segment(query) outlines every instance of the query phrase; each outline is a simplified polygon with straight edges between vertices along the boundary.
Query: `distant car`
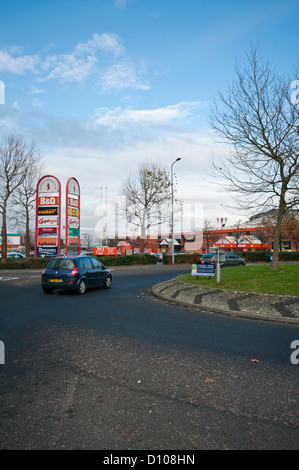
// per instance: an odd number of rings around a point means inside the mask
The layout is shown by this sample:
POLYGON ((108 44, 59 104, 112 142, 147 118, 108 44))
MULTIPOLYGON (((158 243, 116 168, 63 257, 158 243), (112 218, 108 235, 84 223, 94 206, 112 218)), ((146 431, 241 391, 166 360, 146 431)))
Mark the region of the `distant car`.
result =
POLYGON ((163 258, 163 254, 161 253, 150 253, 150 255, 156 257, 156 258, 158 262, 162 262, 163 258))
POLYGON ((8 252, 7 255, 7 259, 21 259, 25 258, 25 255, 22 254, 17 252, 8 252))
MULTIPOLYGON (((225 261, 224 263, 220 263, 222 267, 247 265, 244 259, 234 253, 229 252, 225 252, 225 261)), ((218 253, 214 252, 213 253, 209 253, 205 254, 201 257, 200 263, 203 264, 216 264, 217 262, 217 254, 218 253)))
POLYGON ((75 291, 79 294, 84 294, 87 289, 99 287, 110 288, 112 284, 112 276, 108 268, 107 268, 96 258, 83 255, 85 256, 76 256, 72 258, 58 257, 50 259, 42 274, 41 282, 42 288, 45 293, 52 293, 55 289, 71 290, 75 291))

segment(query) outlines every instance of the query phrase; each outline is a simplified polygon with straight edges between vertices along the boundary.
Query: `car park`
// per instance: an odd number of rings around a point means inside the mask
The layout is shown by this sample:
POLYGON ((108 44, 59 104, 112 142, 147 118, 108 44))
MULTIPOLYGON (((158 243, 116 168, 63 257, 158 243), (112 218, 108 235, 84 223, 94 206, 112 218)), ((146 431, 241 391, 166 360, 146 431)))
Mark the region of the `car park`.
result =
POLYGON ((84 255, 85 256, 63 257, 59 257, 51 258, 48 263, 42 274, 41 282, 42 288, 45 293, 52 293, 53 291, 58 289, 75 291, 79 294, 84 294, 88 288, 110 288, 112 283, 112 276, 110 270, 100 262, 97 258, 84 255))
MULTIPOLYGON (((225 252, 225 261, 224 263, 220 263, 221 267, 236 266, 245 266, 246 264, 245 260, 239 256, 234 253, 230 252, 225 252)), ((216 264, 217 262, 217 255, 216 251, 211 253, 207 253, 202 256, 200 262, 202 264, 216 264)))

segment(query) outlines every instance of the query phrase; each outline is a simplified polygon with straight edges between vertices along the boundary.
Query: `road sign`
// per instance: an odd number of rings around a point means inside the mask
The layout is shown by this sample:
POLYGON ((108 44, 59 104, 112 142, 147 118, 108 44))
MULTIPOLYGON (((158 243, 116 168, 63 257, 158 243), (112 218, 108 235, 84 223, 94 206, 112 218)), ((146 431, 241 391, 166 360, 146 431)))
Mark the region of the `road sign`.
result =
POLYGON ((191 273, 192 275, 201 276, 215 276, 215 265, 213 264, 196 264, 198 265, 193 265, 192 264, 192 269, 191 273), (196 266, 196 268, 195 270, 195 266, 196 266))

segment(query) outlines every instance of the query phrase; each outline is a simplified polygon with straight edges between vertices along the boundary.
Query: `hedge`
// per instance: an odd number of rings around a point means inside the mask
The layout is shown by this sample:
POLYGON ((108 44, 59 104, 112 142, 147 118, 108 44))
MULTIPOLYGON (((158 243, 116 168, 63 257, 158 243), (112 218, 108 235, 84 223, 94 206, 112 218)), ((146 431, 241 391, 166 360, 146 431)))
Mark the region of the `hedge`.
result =
MULTIPOLYGON (((96 256, 106 267, 115 266, 149 265, 154 265, 158 262, 156 257, 148 254, 142 255, 118 255, 117 257, 113 256, 96 256)), ((17 259, 10 259, 5 262, 0 261, 0 269, 43 269, 47 264, 49 260, 48 258, 39 258, 29 257, 31 258, 17 259)), ((198 254, 179 254, 174 257, 175 264, 195 264, 199 262, 202 255, 198 254)), ((239 252, 238 255, 245 259, 247 263, 265 262, 265 252, 239 252)), ((279 261, 299 261, 299 252, 279 252, 279 261)), ((163 264, 168 265, 172 264, 172 255, 163 255, 163 264)))
MULTIPOLYGON (((194 264, 199 263, 200 260, 202 255, 198 254, 179 254, 174 256, 174 263, 177 264, 194 264)), ((172 264, 172 255, 163 255, 163 264, 172 264)))
POLYGON ((0 269, 43 269, 47 264, 49 260, 50 259, 44 258, 39 258, 29 257, 31 258, 17 259, 8 259, 8 260, 4 262, 5 261, 0 260, 0 269))
POLYGON ((151 265, 157 263, 157 258, 154 256, 146 254, 142 255, 128 255, 108 256, 96 256, 104 265, 108 267, 113 266, 118 266, 141 265, 151 265))
MULTIPOLYGON (((266 256, 265 252, 238 252, 237 255, 244 258, 246 262, 265 262, 266 260, 266 256)), ((299 252, 279 252, 279 261, 299 261, 299 252)))
MULTIPOLYGON (((237 252, 236 254, 243 258, 248 263, 255 262, 253 263, 260 262, 265 262, 266 260, 265 252, 237 252)), ((199 262, 202 255, 190 254, 179 254, 174 257, 175 264, 195 264, 199 262)), ((279 261, 299 261, 299 252, 279 252, 279 261)), ((168 264, 172 264, 172 255, 163 255, 163 263, 167 265, 168 264)))
MULTIPOLYGON (((144 254, 146 255, 118 255, 117 257, 113 256, 100 256, 95 258, 100 259, 103 264, 108 267, 111 266, 118 266, 125 265, 123 266, 136 265, 143 265, 156 264, 157 260, 155 256, 144 254)), ((9 259, 5 262, 0 261, 0 269, 43 269, 47 264, 50 258, 41 258, 29 257, 31 258, 17 259, 9 259)))

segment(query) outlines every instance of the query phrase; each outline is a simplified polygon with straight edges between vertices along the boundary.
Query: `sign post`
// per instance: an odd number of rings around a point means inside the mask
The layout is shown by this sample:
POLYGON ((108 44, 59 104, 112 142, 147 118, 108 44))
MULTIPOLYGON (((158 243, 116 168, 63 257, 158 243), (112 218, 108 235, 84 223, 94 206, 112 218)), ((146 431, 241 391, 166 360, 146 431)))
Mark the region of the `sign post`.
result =
POLYGON ((65 251, 66 257, 68 253, 68 245, 76 245, 78 254, 80 253, 80 187, 78 181, 72 177, 67 181, 66 188, 66 229, 65 242, 66 246, 65 251))
POLYGON ((55 177, 51 175, 44 176, 38 181, 36 191, 36 211, 35 244, 35 257, 40 256, 53 256, 60 254, 61 232, 61 186, 59 180, 55 177))
POLYGON ((221 263, 222 265, 225 261, 225 252, 223 251, 218 247, 213 247, 208 251, 212 252, 216 251, 216 281, 218 284, 221 280, 221 263))

